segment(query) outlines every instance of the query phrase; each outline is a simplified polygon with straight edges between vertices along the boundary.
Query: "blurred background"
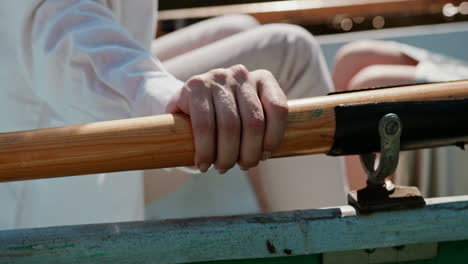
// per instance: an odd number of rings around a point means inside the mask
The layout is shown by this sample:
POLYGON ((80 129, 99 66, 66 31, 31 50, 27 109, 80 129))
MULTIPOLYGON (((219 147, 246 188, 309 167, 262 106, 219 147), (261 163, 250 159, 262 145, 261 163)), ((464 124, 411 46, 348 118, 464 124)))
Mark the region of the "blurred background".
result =
POLYGON ((160 16, 162 32, 169 32, 184 26, 207 18, 229 13, 245 13, 253 16, 262 23, 274 23, 280 22, 297 24, 306 28, 315 35, 323 35, 376 29, 439 24, 464 21, 468 21, 468 2, 462 1, 438 0, 307 0, 271 1, 227 0, 191 0, 169 1, 160 1, 160 16))
MULTIPOLYGON (((157 35, 162 35, 208 18, 226 14, 238 13, 252 15, 261 23, 288 23, 300 25, 317 37, 330 69, 333 67, 335 55, 338 49, 345 44, 356 40, 369 39, 391 40, 423 48, 427 50, 457 58, 464 61, 468 61, 468 54, 466 50, 468 46, 468 1, 450 0, 289 0, 285 1, 259 0, 181 0, 177 1, 161 0, 159 4, 159 25, 157 35)), ((446 176, 441 187, 434 195, 441 196, 446 195, 467 194, 464 186, 468 186, 468 177, 455 177, 465 173, 468 169, 463 166, 464 155, 453 148, 448 148, 447 165, 452 168, 446 176)), ((348 175, 348 181, 351 189, 361 188, 364 184, 363 172, 358 168, 353 168, 359 175, 348 175)))
POLYGON ((337 49, 345 43, 358 39, 389 39, 421 47, 462 59, 468 60, 468 52, 459 52, 464 50, 468 42, 468 1, 438 0, 300 0, 278 1, 220 0, 187 0, 171 1, 160 1, 159 26, 158 36, 205 19, 221 15, 234 13, 249 14, 253 16, 262 23, 290 23, 300 25, 316 36, 323 45, 322 47, 330 67, 337 49))

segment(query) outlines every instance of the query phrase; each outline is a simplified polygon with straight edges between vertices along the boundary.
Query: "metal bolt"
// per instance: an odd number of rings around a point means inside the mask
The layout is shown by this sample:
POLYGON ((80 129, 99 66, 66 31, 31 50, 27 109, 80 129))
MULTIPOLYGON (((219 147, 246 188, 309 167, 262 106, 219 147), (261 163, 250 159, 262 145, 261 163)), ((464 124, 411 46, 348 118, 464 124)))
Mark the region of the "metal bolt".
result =
POLYGON ((399 126, 397 122, 395 121, 389 121, 385 126, 385 132, 390 135, 392 135, 396 134, 399 128, 399 126))

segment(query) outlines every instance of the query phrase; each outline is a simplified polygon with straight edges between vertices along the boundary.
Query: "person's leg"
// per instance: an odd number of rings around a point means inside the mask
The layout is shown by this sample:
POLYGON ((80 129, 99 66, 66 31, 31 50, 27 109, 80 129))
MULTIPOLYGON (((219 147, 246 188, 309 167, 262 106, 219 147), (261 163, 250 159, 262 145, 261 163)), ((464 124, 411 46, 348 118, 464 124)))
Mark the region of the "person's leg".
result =
MULTIPOLYGON (((342 47, 337 53, 335 60, 335 64, 332 75, 334 84, 337 91, 349 90, 351 81, 363 70, 369 66, 378 65, 402 65, 413 66, 417 65, 417 61, 409 57, 399 50, 398 46, 392 42, 388 42, 376 40, 366 40, 362 41, 352 42, 342 47)), ((379 71, 383 79, 392 79, 385 76, 385 71, 379 71)), ((391 77, 399 78, 392 72, 391 77)), ((376 69, 372 69, 372 73, 375 73, 376 69)), ((374 74, 371 78, 375 78, 374 74)), ((400 85, 404 83, 396 83, 400 85)))
POLYGON ((153 41, 151 49, 152 54, 162 61, 164 61, 199 48, 206 45, 238 33, 258 26, 259 24, 253 17, 246 15, 236 14, 234 15, 227 15, 210 19, 197 23, 160 37, 153 41))
MULTIPOLYGON (((181 80, 186 80, 192 76, 217 68, 229 67, 238 64, 243 64, 249 69, 266 69, 272 72, 279 82, 289 99, 294 99, 322 95, 332 91, 332 82, 318 43, 308 32, 297 26, 276 24, 257 27, 231 36, 168 60, 163 63, 167 70, 181 80)), ((255 188, 269 195, 264 200, 269 210, 286 210, 346 204, 345 185, 342 168, 342 159, 322 156, 308 156, 304 157, 271 160, 260 165, 254 182, 255 188)), ((197 178, 205 184, 209 188, 209 178, 197 178)))
POLYGON ((348 90, 364 89, 368 88, 381 87, 393 86, 400 85, 411 84, 415 83, 415 79, 416 67, 408 65, 381 65, 379 64, 366 67, 353 76, 348 85, 348 90))
POLYGON ((310 96, 324 95, 332 90, 332 83, 318 43, 307 31, 297 26, 282 24, 271 24, 258 27, 236 34, 163 62, 163 64, 168 71, 180 80, 186 80, 195 75, 206 72, 212 69, 229 67, 238 64, 243 64, 249 69, 266 69, 273 73, 286 93, 289 99, 295 99, 310 96))

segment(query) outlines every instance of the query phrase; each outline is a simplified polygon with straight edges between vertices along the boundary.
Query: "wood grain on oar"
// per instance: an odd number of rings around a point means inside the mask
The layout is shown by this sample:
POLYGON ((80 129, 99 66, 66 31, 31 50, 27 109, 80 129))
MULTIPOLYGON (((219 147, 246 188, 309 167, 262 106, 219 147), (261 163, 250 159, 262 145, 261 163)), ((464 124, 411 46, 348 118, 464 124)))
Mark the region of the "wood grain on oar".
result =
POLYGON ((368 103, 389 102, 418 101, 468 98, 468 81, 460 81, 458 82, 452 82, 407 86, 391 88, 360 91, 358 92, 344 93, 318 97, 295 100, 289 102, 290 107, 289 122, 284 141, 279 150, 274 153, 273 157, 289 156, 309 154, 327 153, 332 147, 334 140, 336 126, 334 108, 339 105, 368 103))
MULTIPOLYGON (((120 171, 193 165, 194 148, 189 117, 179 114, 174 114, 94 123, 0 134, 0 181, 10 181, 120 171)), ((336 105, 376 102, 382 102, 468 98, 468 81, 409 86, 347 93, 290 101, 290 110, 286 135, 282 145, 278 151, 274 153, 275 157, 323 153, 327 153, 333 145, 335 133, 335 118, 334 109, 336 105)))
POLYGON ((0 181, 32 179, 84 174, 142 169, 191 165, 193 161, 194 151, 190 124, 187 115, 174 114, 94 123, 0 134, 0 181))

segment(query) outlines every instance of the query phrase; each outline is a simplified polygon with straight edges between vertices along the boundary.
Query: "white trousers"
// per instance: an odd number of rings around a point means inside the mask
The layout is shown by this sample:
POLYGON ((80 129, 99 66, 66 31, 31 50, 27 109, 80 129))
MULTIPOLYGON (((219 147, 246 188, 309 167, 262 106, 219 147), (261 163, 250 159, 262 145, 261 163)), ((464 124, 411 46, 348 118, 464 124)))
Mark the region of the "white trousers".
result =
MULTIPOLYGON (((152 53, 162 59, 166 69, 181 80, 186 80, 192 76, 206 72, 212 69, 229 67, 238 64, 244 64, 249 70, 268 69, 275 76, 289 99, 293 99, 323 95, 332 91, 332 82, 318 42, 308 32, 298 26, 282 24, 260 25, 251 17, 242 15, 230 15, 201 22, 162 37, 153 42, 152 53)), ((249 213, 260 211, 260 206, 251 186, 251 180, 237 168, 224 175, 219 175, 214 171, 191 177, 177 175, 173 177, 160 171, 147 171, 145 176, 146 214, 148 218, 166 218, 249 213), (183 187, 177 187, 184 181, 183 187)), ((278 159, 262 162, 253 181, 264 209, 275 211, 341 205, 346 203, 346 186, 343 169, 342 159, 318 155, 302 157, 278 159)))

